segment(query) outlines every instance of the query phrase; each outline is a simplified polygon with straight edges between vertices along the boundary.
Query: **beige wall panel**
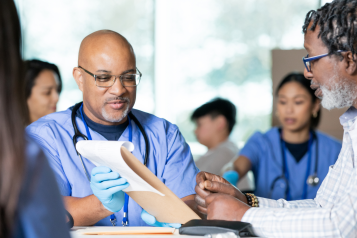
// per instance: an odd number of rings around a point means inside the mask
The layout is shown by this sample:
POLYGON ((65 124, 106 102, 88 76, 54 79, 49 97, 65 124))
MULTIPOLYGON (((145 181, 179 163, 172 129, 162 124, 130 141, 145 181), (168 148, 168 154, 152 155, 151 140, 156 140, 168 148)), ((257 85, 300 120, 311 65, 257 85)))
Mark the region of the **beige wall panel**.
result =
MULTIPOLYGON (((307 55, 306 50, 277 50, 272 50, 272 71, 273 89, 273 93, 274 97, 273 102, 272 125, 278 127, 279 123, 276 117, 276 105, 275 90, 281 80, 289 73, 294 71, 297 72, 303 72, 304 66, 302 61, 302 57, 307 55)), ((348 109, 334 109, 330 111, 322 108, 322 113, 320 123, 318 129, 319 130, 336 138, 342 140, 343 133, 343 129, 339 122, 339 117, 348 109)))

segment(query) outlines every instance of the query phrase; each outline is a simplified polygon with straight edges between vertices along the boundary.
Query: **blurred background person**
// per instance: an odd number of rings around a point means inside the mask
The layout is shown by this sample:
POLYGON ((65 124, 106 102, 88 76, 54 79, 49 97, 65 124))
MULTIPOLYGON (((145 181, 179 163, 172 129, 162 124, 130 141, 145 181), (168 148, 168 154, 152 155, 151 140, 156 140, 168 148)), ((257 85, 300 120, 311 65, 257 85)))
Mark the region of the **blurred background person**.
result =
POLYGON ((56 107, 62 87, 62 82, 60 73, 58 68, 56 65, 46 62, 34 59, 25 62, 26 67, 25 82, 25 93, 29 110, 29 124, 48 114, 52 113, 56 111, 56 107))
POLYGON ((314 198, 318 189, 328 172, 330 165, 334 164, 338 157, 341 147, 341 143, 333 138, 315 130, 318 125, 320 116, 320 100, 315 97, 314 92, 310 87, 310 82, 301 73, 293 73, 286 76, 277 87, 277 116, 282 126, 279 128, 275 127, 265 133, 256 132, 247 142, 234 164, 235 171, 242 177, 250 170, 254 172, 255 186, 255 193, 257 196, 275 199, 284 198, 288 200, 296 200, 301 199, 314 198))
POLYGON ((201 106, 194 111, 190 119, 195 122, 196 128, 194 132, 199 143, 207 147, 208 151, 195 162, 197 167, 202 171, 205 171, 219 175, 224 165, 231 161, 238 153, 238 148, 236 144, 229 140, 229 136, 236 122, 236 107, 229 101, 221 98, 217 98, 201 106))
POLYGON ((23 62, 21 58, 21 34, 20 23, 13 0, 1 0, 0 6, 0 111, 0 185, 0 237, 4 238, 13 237, 17 238, 24 237, 48 237, 69 238, 68 226, 66 228, 64 209, 54 176, 45 156, 38 146, 27 138, 24 131, 27 109, 24 91, 24 75, 23 62))
MULTIPOLYGON (((232 167, 232 160, 235 159, 238 154, 239 150, 236 144, 229 139, 229 137, 236 123, 236 117, 237 111, 235 105, 227 99, 217 98, 210 101, 196 109, 191 116, 191 120, 195 122, 196 126, 195 133, 198 142, 207 147, 208 151, 195 162, 197 167, 202 171, 206 171, 218 175, 222 175, 225 170, 232 167)), ((244 177, 240 182, 239 187, 244 190, 251 190, 251 183, 244 177)), ((229 176, 235 185, 238 181, 238 174, 235 172, 228 172, 229 176)))

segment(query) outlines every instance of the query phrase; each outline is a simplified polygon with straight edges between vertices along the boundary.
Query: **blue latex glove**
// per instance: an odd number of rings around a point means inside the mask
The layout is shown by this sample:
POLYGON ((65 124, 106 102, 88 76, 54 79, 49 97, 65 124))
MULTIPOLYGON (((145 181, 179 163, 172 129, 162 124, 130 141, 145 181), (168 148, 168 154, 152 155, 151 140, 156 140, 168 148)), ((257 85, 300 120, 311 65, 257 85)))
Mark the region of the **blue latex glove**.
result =
POLYGON ((177 223, 166 223, 158 222, 155 217, 151 215, 147 212, 144 210, 142 210, 141 215, 142 220, 149 225, 159 227, 170 227, 175 228, 177 229, 181 227, 181 224, 177 223))
POLYGON ((232 184, 232 185, 236 186, 237 183, 239 179, 239 175, 236 171, 232 170, 228 170, 230 171, 225 172, 222 177, 232 184))
POLYGON ((122 190, 129 186, 126 179, 121 177, 117 172, 113 172, 110 168, 104 166, 100 166, 94 168, 91 173, 91 181, 90 186, 92 190, 94 195, 100 200, 106 209, 112 212, 117 212, 121 210, 124 204, 125 199, 125 195, 122 190))

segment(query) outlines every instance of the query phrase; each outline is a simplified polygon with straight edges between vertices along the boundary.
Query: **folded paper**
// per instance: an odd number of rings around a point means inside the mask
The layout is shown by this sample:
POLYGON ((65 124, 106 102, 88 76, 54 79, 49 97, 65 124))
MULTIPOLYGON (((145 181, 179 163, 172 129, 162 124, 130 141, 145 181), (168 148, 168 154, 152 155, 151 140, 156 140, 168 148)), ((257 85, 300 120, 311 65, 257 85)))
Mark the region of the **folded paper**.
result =
POLYGON ((106 166, 119 173, 121 177, 126 178, 130 186, 124 190, 129 196, 151 215, 155 216, 159 222, 174 223, 179 223, 183 224, 193 219, 200 219, 198 215, 194 212, 179 198, 163 183, 144 165, 130 152, 134 150, 134 146, 131 142, 115 141, 92 141, 85 140, 77 143, 77 151, 82 154, 82 156, 88 159, 98 166, 106 166))
POLYGON ((106 166, 110 168, 114 171, 119 173, 121 177, 126 178, 129 184, 129 187, 123 190, 124 192, 137 191, 147 191, 156 193, 164 197, 164 195, 155 189, 133 171, 125 162, 122 157, 119 149, 123 146, 130 151, 134 151, 134 146, 131 142, 119 141, 102 141, 84 140, 77 143, 76 149, 81 155, 90 160, 97 166, 106 166))

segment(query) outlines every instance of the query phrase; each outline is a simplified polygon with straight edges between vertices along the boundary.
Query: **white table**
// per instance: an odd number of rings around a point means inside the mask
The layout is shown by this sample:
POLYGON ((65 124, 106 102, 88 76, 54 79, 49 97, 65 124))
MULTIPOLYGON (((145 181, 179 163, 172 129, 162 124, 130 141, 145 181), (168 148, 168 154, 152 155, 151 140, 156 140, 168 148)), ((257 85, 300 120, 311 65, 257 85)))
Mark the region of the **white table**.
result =
MULTIPOLYGON (((176 229, 175 234, 171 235, 95 235, 94 237, 97 238, 113 238, 117 237, 124 238, 139 238, 137 237, 144 238, 150 238, 157 237, 159 236, 161 238, 170 238, 180 236, 187 238, 196 238, 200 236, 192 236, 180 235, 176 229)), ((94 236, 91 235, 82 235, 81 233, 81 229, 87 228, 89 227, 73 227, 70 233, 71 237, 72 238, 90 238, 94 236)))
MULTIPOLYGON (((178 231, 178 229, 176 229, 175 233, 172 235, 128 235, 96 235, 93 237, 98 238, 113 238, 117 237, 124 238, 151 238, 155 237, 166 238, 171 238, 180 236, 184 238, 191 238, 204 237, 202 236, 194 236, 180 235, 178 231)), ((82 235, 81 233, 81 229, 89 228, 84 226, 82 227, 76 227, 72 228, 71 233, 70 231, 71 238, 90 238, 94 236, 92 235, 82 235)))

